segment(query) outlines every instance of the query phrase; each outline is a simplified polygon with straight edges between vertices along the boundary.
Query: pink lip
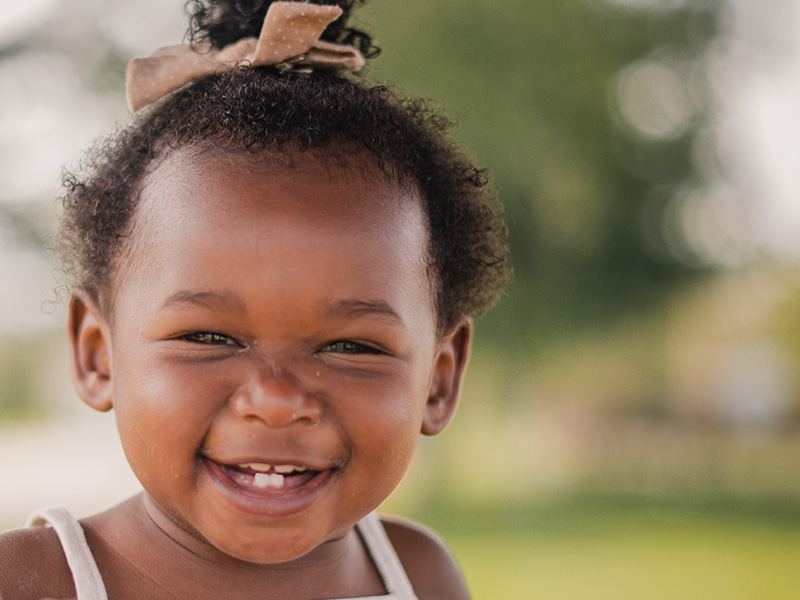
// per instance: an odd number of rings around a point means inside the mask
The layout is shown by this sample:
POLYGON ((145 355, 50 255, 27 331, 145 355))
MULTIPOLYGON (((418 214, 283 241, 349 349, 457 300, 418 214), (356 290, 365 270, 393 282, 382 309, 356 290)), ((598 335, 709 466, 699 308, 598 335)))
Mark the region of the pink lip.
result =
POLYGON ((242 512, 262 516, 287 516, 300 512, 312 504, 331 482, 336 470, 332 468, 321 470, 312 478, 298 487, 290 489, 267 489, 256 492, 243 488, 231 479, 225 472, 220 464, 210 459, 204 457, 201 462, 205 467, 215 488, 229 503, 242 512))

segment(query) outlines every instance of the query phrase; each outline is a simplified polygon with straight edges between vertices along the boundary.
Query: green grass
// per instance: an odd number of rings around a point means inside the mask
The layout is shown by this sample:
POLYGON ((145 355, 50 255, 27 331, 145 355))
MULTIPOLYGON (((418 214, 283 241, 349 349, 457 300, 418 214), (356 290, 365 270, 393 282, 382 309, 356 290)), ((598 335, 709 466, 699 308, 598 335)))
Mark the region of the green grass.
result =
POLYGON ((554 600, 583 598, 625 600, 694 600, 797 599, 800 595, 800 507, 662 506, 623 500, 572 500, 557 504, 476 511, 457 507, 420 511, 419 517, 439 531, 448 541, 460 561, 475 600, 554 600))

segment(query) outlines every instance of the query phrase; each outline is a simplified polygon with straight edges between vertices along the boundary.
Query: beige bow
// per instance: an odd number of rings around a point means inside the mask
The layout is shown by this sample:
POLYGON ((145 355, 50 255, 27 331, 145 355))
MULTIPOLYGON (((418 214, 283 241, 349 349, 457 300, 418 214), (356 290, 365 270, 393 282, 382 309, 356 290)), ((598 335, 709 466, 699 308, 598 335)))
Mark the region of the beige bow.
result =
POLYGON ((134 112, 189 83, 213 75, 222 67, 231 67, 247 60, 252 66, 267 65, 296 65, 306 68, 316 67, 335 70, 354 71, 362 68, 366 61, 360 51, 352 46, 322 41, 318 39, 328 25, 342 14, 341 7, 286 1, 272 3, 269 8, 259 37, 244 38, 220 50, 211 50, 209 44, 179 45, 159 49, 148 57, 134 59, 127 65, 126 88, 129 109, 134 112))

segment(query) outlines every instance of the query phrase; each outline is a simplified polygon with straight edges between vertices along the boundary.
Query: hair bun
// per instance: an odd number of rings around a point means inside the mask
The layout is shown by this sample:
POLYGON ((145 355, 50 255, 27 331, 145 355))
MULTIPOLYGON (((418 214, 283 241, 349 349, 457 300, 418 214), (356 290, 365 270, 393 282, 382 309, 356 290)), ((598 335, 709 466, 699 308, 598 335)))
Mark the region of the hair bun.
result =
MULTIPOLYGON (((269 7, 276 0, 189 0, 186 9, 190 18, 190 23, 187 38, 192 42, 208 42, 215 48, 220 49, 246 37, 258 37, 269 7)), ((366 58, 372 58, 378 55, 380 49, 373 45, 371 37, 362 31, 345 26, 352 10, 356 4, 361 4, 365 0, 314 0, 314 4, 339 6, 343 12, 340 18, 330 24, 320 39, 338 43, 351 45, 359 49, 366 58)))

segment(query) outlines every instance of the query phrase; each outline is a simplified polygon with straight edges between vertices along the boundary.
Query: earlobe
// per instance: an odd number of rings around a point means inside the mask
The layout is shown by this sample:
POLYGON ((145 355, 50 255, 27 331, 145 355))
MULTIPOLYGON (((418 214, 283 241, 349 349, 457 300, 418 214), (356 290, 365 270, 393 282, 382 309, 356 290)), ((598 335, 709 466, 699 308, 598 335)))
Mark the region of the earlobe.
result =
POLYGON ((68 329, 71 346, 73 379, 78 393, 85 403, 99 411, 105 412, 112 408, 111 379, 110 333, 106 322, 103 318, 96 304, 85 291, 78 290, 73 293, 70 303, 68 322, 68 329))
POLYGON ((471 344, 473 328, 471 320, 465 317, 451 332, 445 335, 441 343, 435 360, 432 379, 424 414, 421 432, 426 435, 435 435, 442 431, 449 422, 455 412, 458 402, 461 384, 468 360, 471 344))

